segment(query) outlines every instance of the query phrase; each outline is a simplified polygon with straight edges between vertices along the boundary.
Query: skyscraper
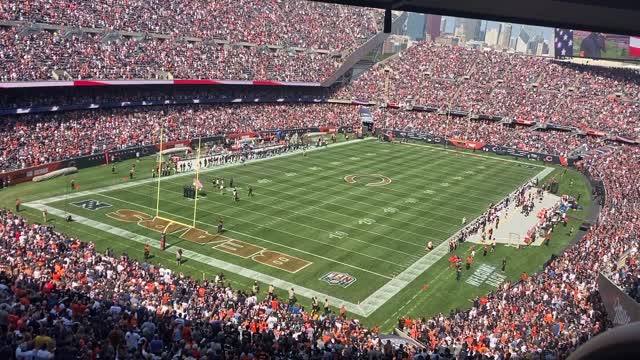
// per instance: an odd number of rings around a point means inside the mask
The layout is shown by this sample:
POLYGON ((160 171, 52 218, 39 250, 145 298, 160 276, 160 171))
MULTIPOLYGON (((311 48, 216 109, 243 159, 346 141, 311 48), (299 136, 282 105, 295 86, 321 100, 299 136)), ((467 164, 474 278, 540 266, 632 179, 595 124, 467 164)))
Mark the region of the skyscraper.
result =
POLYGON ((530 41, 530 37, 529 35, 523 27, 520 32, 516 41, 515 51, 519 53, 527 53, 528 47, 528 45, 530 41))
POLYGON ((536 34, 529 42, 527 48, 527 53, 537 55, 539 45, 543 43, 544 43, 544 39, 541 34, 536 34))
POLYGON ((542 56, 550 54, 549 53, 549 46, 546 40, 542 42, 537 44, 537 46, 535 54, 538 56, 542 56))
POLYGON ((485 36, 484 41, 487 45, 491 47, 495 47, 498 45, 499 35, 499 28, 492 28, 487 30, 485 36))
POLYGON ((504 50, 509 48, 511 38, 512 26, 511 24, 504 24, 504 23, 500 25, 500 28, 498 42, 498 46, 499 48, 504 50))
POLYGON ((481 20, 475 19, 465 19, 462 21, 463 31, 465 41, 474 40, 484 40, 480 39, 481 25, 481 20))
POLYGON ((426 31, 429 36, 430 36, 431 40, 431 41, 435 41, 436 38, 440 36, 441 32, 441 27, 442 17, 439 15, 427 15, 426 20, 426 31))
POLYGON ((420 41, 425 39, 425 25, 426 15, 417 13, 409 13, 407 21, 407 28, 406 35, 407 35, 414 40, 420 41))

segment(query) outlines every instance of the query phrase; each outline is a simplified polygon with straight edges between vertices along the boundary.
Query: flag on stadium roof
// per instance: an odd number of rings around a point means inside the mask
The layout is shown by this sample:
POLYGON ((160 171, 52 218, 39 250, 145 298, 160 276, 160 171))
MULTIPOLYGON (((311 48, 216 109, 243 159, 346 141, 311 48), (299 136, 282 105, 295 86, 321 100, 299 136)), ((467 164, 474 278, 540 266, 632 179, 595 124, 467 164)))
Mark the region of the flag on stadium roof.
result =
POLYGON ((573 30, 565 29, 560 29, 556 28, 554 35, 554 50, 555 58, 573 57, 573 30))

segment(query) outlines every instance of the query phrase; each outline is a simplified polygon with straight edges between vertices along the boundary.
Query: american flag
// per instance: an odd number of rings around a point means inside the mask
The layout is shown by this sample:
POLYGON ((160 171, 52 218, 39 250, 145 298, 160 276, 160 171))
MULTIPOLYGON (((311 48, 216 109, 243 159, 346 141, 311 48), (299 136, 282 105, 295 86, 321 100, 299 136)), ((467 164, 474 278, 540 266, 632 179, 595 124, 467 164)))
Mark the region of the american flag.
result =
POLYGON ((572 57, 573 55, 573 30, 555 28, 555 34, 554 49, 555 58, 572 57))

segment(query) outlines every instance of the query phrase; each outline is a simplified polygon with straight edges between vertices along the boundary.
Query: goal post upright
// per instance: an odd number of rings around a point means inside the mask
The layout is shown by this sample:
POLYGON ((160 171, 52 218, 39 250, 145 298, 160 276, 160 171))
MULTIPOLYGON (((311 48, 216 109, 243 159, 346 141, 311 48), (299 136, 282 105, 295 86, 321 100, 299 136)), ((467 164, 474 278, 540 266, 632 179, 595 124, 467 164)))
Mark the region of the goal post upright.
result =
POLYGON ((156 212, 155 216, 157 217, 159 216, 160 194, 160 188, 162 173, 162 167, 163 157, 162 153, 163 149, 163 128, 161 125, 160 130, 160 134, 159 151, 158 155, 159 157, 157 176, 158 174, 157 183, 157 189, 156 208, 156 212))
POLYGON ((196 180, 194 184, 195 190, 194 206, 193 217, 193 222, 192 227, 196 228, 196 220, 197 208, 199 193, 198 185, 199 181, 200 166, 201 146, 201 135, 198 139, 198 146, 196 162, 196 180))

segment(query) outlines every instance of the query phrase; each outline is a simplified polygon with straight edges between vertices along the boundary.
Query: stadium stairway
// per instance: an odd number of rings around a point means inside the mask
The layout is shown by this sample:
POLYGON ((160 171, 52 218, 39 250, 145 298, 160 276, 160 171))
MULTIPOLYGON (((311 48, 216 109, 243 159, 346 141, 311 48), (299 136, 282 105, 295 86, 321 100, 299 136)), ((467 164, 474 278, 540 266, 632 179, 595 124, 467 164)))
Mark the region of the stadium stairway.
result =
MULTIPOLYGON (((382 32, 379 32, 371 38, 365 43, 353 52, 343 61, 341 66, 320 84, 325 87, 330 87, 339 80, 353 68, 360 60, 383 44, 390 34, 386 34, 382 32)), ((392 33, 401 27, 406 21, 408 17, 408 13, 404 12, 392 21, 392 33)))

